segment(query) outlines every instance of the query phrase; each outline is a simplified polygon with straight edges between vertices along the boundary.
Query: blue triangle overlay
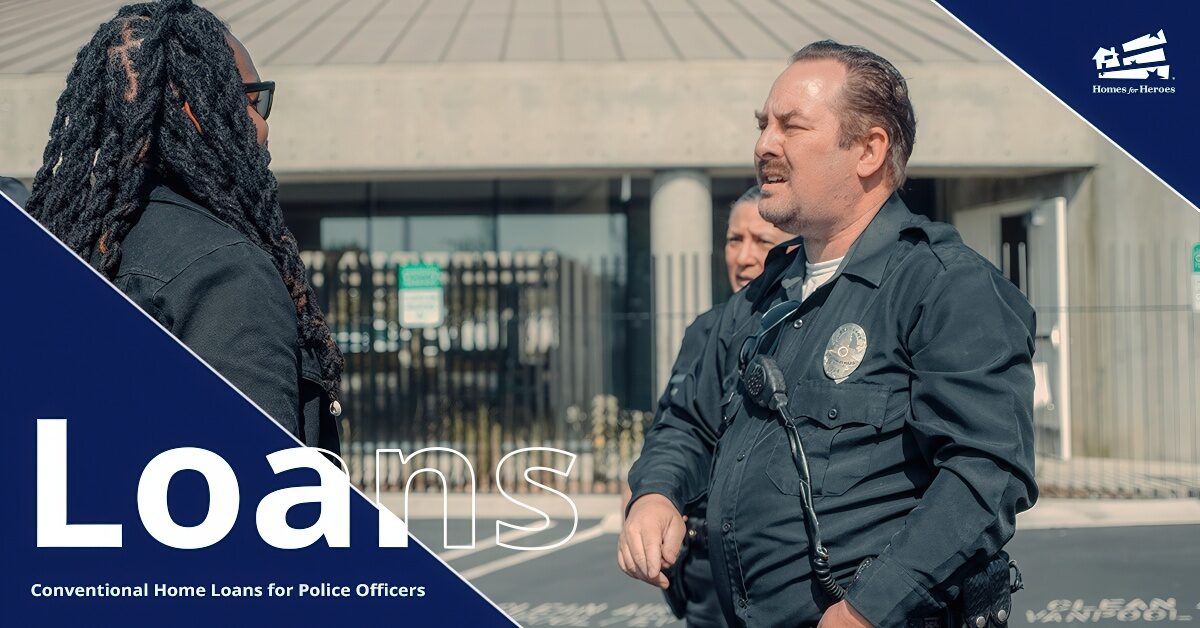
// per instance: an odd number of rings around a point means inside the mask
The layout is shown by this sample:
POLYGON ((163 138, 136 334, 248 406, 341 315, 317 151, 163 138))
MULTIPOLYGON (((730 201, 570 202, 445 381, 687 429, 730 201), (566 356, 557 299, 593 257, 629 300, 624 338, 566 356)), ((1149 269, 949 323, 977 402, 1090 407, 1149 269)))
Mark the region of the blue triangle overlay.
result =
MULTIPOLYGON (((268 545, 258 535, 254 514, 261 498, 279 488, 316 484, 316 474, 302 469, 274 475, 264 456, 298 444, 5 198, 0 195, 0 231, 7 241, 0 249, 0 266, 7 270, 0 321, 5 337, 0 353, 0 378, 4 390, 0 412, 7 428, 3 512, 0 522, 2 605, 5 625, 310 625, 511 626, 513 622, 414 540, 408 548, 379 549, 377 508, 355 491, 351 496, 351 547, 330 549, 323 540, 303 550, 279 550, 268 545), (157 454, 178 447, 201 447, 221 455, 237 473, 241 503, 234 529, 220 542, 200 550, 177 550, 158 543, 142 526, 137 507, 137 483, 146 464, 157 454), (67 418, 69 523, 120 523, 123 527, 123 548, 37 548, 36 543, 36 419, 67 418), (232 598, 33 597, 32 585, 104 585, 260 585, 264 597, 232 598), (267 597, 268 584, 350 585, 378 583, 426 588, 424 597, 267 597)), ((168 503, 179 525, 196 525, 208 509, 208 486, 197 472, 184 471, 171 482, 168 503)), ((300 528, 316 520, 316 507, 289 511, 289 523, 300 528)))
MULTIPOLYGON (((981 2, 977 0, 937 0, 947 10, 1193 204, 1200 207, 1200 179, 1194 175, 1198 163, 1190 128, 1200 107, 1200 21, 1196 21, 1194 1, 1164 0, 1136 3, 1088 0, 1006 0, 1002 2, 981 2), (1147 35, 1156 35, 1162 29, 1167 43, 1162 47, 1170 78, 1126 79, 1100 79, 1094 58, 1099 48, 1113 48, 1122 58, 1140 51, 1123 52, 1122 44, 1147 35), (1143 85, 1149 88, 1173 88, 1174 93, 1093 93, 1096 86, 1140 89, 1143 85)), ((1161 65, 1133 63, 1133 67, 1161 65)))

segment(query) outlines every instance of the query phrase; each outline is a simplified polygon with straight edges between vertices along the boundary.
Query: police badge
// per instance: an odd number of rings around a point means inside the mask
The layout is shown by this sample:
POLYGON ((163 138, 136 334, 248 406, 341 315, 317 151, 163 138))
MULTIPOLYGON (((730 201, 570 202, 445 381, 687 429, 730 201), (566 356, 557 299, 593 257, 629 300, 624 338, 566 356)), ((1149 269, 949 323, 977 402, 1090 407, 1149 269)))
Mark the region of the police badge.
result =
POLYGON ((867 337, 864 329, 856 323, 847 323, 838 327, 831 336, 824 354, 823 365, 825 374, 836 382, 841 383, 858 367, 864 357, 867 346, 867 337))

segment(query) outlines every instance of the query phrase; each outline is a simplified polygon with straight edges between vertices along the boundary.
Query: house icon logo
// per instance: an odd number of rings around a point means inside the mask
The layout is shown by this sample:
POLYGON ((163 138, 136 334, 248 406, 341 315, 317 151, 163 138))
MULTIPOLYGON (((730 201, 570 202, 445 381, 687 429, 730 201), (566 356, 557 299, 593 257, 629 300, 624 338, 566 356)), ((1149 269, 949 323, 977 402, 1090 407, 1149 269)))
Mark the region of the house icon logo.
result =
POLYGON ((1145 80, 1155 78, 1164 80, 1170 78, 1170 67, 1167 63, 1165 47, 1167 42, 1164 32, 1161 28, 1156 34, 1147 34, 1121 44, 1119 53, 1116 46, 1099 48, 1094 54, 1093 59, 1100 79, 1145 80))

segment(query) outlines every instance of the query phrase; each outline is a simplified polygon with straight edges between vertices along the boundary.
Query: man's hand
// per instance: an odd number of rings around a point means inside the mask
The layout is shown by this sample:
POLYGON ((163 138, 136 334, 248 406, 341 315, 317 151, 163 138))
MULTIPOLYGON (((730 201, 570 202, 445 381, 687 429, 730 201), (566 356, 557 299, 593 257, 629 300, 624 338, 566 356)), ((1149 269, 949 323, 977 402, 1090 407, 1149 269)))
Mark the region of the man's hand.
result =
POLYGON ((618 545, 617 559, 620 567, 626 574, 664 589, 668 588, 669 582, 662 570, 672 565, 678 556, 686 530, 685 520, 665 496, 658 494, 647 494, 636 500, 630 509, 628 518, 624 522, 618 545))
POLYGON ((817 628, 872 628, 872 624, 868 621, 844 600, 842 600, 828 608, 823 615, 817 628))

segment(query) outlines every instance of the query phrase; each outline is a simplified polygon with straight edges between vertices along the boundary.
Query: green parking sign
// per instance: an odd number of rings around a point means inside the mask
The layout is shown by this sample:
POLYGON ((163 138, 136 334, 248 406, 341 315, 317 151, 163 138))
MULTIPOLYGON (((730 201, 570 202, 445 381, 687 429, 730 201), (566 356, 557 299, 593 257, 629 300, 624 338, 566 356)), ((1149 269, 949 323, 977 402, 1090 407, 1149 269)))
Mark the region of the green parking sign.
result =
POLYGON ((416 328, 436 327, 441 325, 445 317, 444 298, 444 291, 442 283, 442 270, 439 265, 430 263, 413 263, 398 266, 397 273, 399 312, 399 322, 403 327, 416 328))

